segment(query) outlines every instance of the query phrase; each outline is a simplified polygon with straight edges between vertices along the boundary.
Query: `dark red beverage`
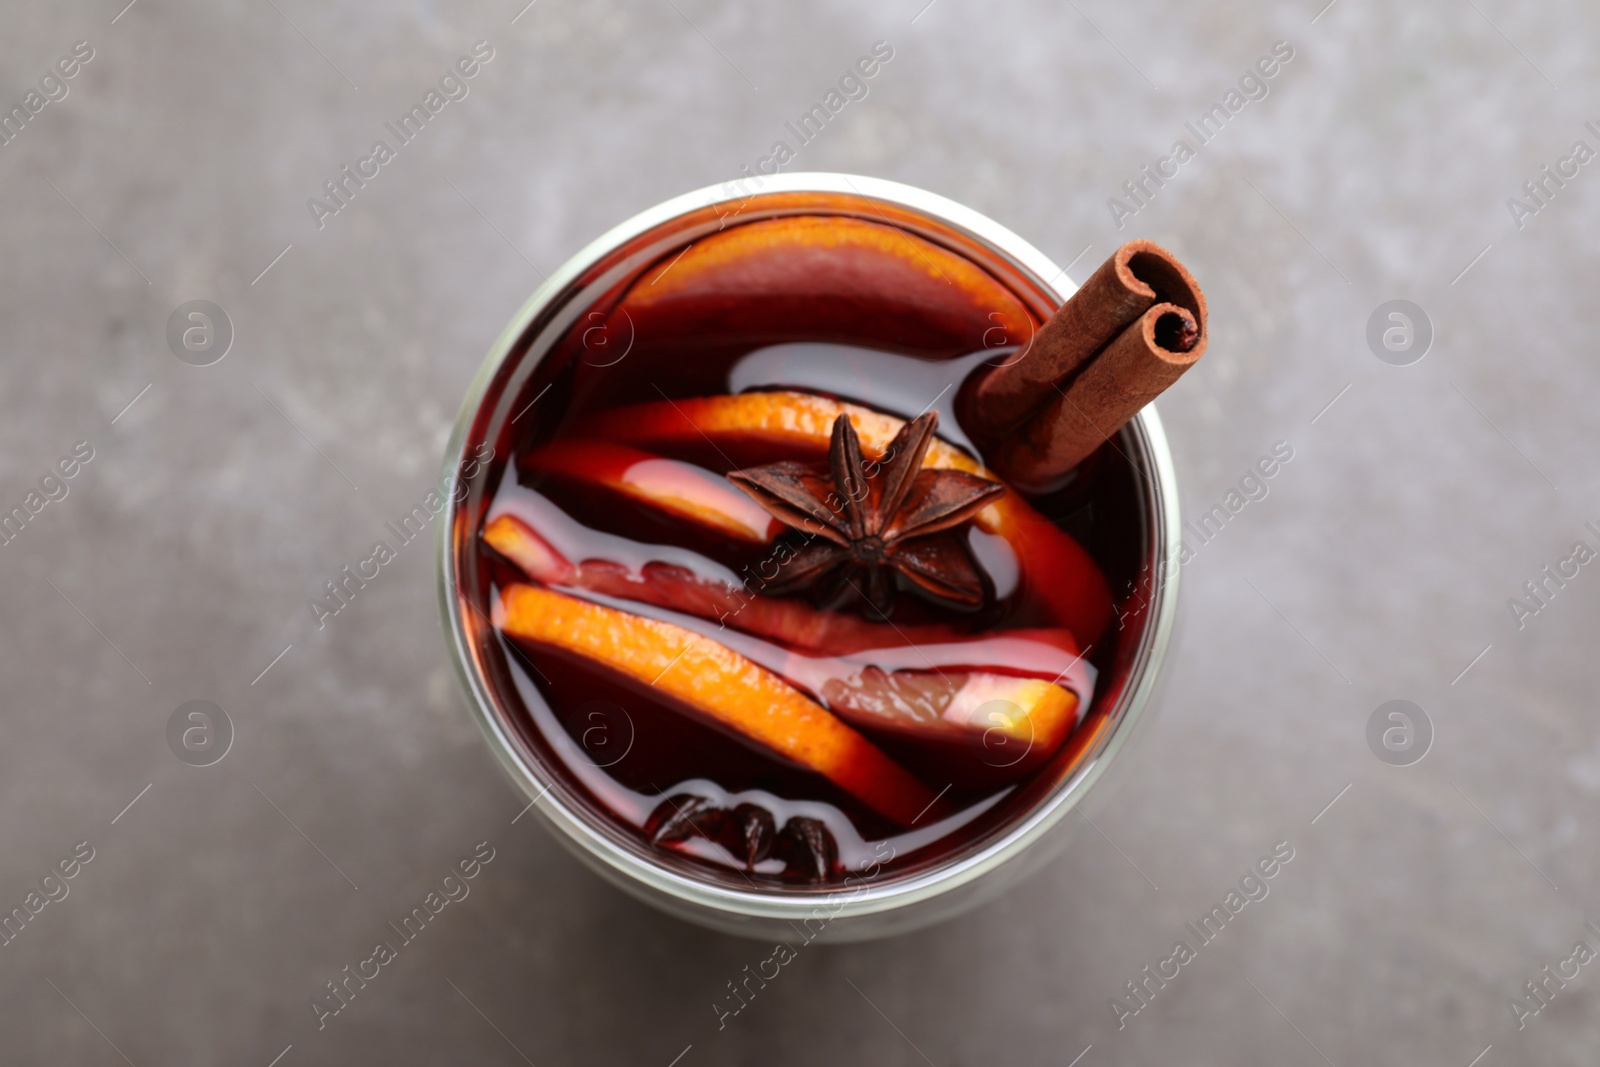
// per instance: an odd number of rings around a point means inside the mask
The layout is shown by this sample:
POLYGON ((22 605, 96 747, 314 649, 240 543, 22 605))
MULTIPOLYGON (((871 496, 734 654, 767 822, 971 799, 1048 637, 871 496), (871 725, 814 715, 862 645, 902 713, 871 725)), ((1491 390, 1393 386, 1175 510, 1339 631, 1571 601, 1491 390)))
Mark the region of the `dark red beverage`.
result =
POLYGON ((1112 594, 1130 592, 1140 545, 1134 476, 1113 446, 1100 451, 1064 490, 1026 497, 987 469, 953 413, 967 375, 1024 347, 1046 312, 1039 295, 892 221, 844 213, 753 219, 619 272, 572 320, 520 388, 495 450, 498 485, 463 532, 478 544, 470 596, 497 633, 497 682, 526 743, 560 776, 564 788, 663 861, 771 885, 837 883, 854 871, 904 873, 995 830, 1031 802, 1030 784, 1079 758, 1104 727, 1094 678, 1118 654, 1112 594))

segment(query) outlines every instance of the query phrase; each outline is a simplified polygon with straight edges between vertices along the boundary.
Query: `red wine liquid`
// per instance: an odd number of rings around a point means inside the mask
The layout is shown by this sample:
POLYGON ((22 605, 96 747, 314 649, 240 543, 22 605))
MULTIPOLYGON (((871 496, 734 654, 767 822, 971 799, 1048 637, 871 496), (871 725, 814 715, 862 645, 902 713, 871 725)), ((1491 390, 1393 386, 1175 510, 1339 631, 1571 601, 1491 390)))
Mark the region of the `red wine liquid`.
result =
MULTIPOLYGON (((509 455, 499 456, 499 483, 478 530, 504 515, 516 516, 572 561, 598 560, 631 572, 663 564, 760 593, 760 576, 773 570, 774 545, 740 537, 617 490, 588 471, 530 459, 558 442, 594 440, 593 428, 618 412, 753 392, 799 392, 849 402, 903 419, 937 410, 940 440, 978 456, 954 416, 954 400, 970 372, 1010 356, 1040 322, 1017 301, 990 308, 971 294, 920 293, 880 271, 872 253, 846 249, 750 292, 707 275, 715 271, 689 261, 678 279, 668 256, 620 285, 576 321, 523 386, 509 455), (669 302, 641 300, 641 290, 670 281, 680 287, 669 302)), ((830 885, 865 869, 877 877, 918 868, 1001 827, 1036 798, 1035 777, 1057 776, 1095 718, 1092 704, 1056 758, 1022 778, 1012 774, 1013 752, 983 739, 952 745, 851 719, 851 725, 938 795, 936 818, 900 826, 831 781, 662 696, 661 692, 577 654, 500 636, 499 649, 513 691, 500 694, 526 741, 560 771, 569 790, 609 816, 617 831, 668 862, 758 885, 830 885)), ((1047 623, 1025 586, 1039 560, 1018 559, 994 538, 973 532, 968 544, 987 581, 988 597, 977 611, 962 611, 901 591, 889 624, 901 629, 944 627, 959 637, 928 658, 915 646, 883 652, 888 669, 955 671, 976 665, 952 646, 1047 623)), ((1085 464, 1069 487, 1027 503, 1086 548, 1120 598, 1134 592, 1142 543, 1137 475, 1110 445, 1085 464)), ((782 676, 805 645, 688 612, 603 591, 560 589, 597 604, 698 631, 782 676)), ((785 459, 822 461, 824 454, 754 436, 678 438, 659 453, 719 477, 733 469, 785 459)), ((486 618, 502 589, 530 579, 515 563, 479 542, 478 572, 486 618)), ((1085 694, 1116 655, 1118 622, 1070 672, 1085 694)))

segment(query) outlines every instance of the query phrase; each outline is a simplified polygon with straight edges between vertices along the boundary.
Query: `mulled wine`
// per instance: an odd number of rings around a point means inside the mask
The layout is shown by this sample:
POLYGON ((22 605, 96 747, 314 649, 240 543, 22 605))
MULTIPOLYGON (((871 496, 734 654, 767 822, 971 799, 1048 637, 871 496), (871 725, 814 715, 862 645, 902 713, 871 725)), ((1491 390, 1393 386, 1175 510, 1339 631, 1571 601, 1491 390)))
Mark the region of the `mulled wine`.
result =
POLYGON ((1037 797, 1029 784, 1078 760, 1103 728, 1095 678, 1113 660, 1141 546, 1136 476, 1114 446, 1104 447, 1049 491, 1026 493, 996 474, 962 426, 971 378, 1022 354, 1044 321, 1038 300, 942 243, 858 211, 742 220, 626 271, 580 310, 522 383, 496 452, 498 485, 458 535, 476 539, 475 588, 460 591, 493 626, 511 719, 568 790, 665 863, 730 874, 757 886, 834 885, 853 875, 907 872, 1003 826, 1037 797))

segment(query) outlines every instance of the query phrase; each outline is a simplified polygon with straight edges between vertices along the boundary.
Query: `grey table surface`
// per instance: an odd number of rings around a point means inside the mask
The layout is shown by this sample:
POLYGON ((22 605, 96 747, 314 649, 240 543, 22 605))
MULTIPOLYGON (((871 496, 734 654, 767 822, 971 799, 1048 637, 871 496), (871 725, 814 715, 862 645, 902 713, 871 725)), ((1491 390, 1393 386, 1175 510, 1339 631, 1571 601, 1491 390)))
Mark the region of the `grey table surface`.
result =
POLYGON ((1568 962, 1600 913, 1600 735, 1592 711, 1600 583, 1573 544, 1597 545, 1595 281, 1600 17, 1593 5, 1499 0, 1067 3, 730 4, 711 0, 314 4, 301 0, 101 0, 65 6, 18 0, 0 12, 0 103, 38 109, 0 152, 0 509, 39 509, 0 549, 6 740, 0 746, 0 909, 39 908, 0 950, 0 1062, 26 1064, 636 1063, 1424 1064, 1591 1063, 1600 1033, 1600 970, 1568 962), (667 919, 597 880, 535 823, 488 753, 453 685, 437 620, 431 552, 419 541, 320 630, 306 603, 431 487, 457 406, 488 344, 542 278, 603 230, 660 200, 753 169, 876 40, 894 57, 786 168, 864 173, 920 185, 987 213, 1081 275, 1130 236, 1172 247, 1206 284, 1214 334, 1206 360, 1161 401, 1189 514, 1216 506, 1280 440, 1294 458, 1183 570, 1184 625, 1158 719, 1064 857, 994 904, 946 925, 883 943, 809 948, 721 1030, 712 1004, 767 948, 667 919), (320 1030, 310 1000, 483 840, 494 853, 471 890, 320 1030), (337 215, 317 220, 306 204, 481 39, 493 58, 337 215), (1296 856, 1230 927, 1131 1016, 1112 1003, 1279 841, 1296 856), (236 734, 222 761, 200 769, 175 759, 165 732, 175 708, 197 698, 225 708, 236 734), (168 350, 168 316, 195 298, 224 308, 235 334, 226 359, 196 368, 168 350), (1418 704, 1434 731, 1428 757, 1405 767, 1378 759, 1366 738, 1375 708, 1397 698, 1418 704), (1397 298, 1421 306, 1434 333, 1425 359, 1398 367, 1368 346, 1368 318, 1397 298), (1293 53, 1206 144, 1187 130, 1282 40, 1293 53), (1107 204, 1182 139, 1198 151, 1143 203, 1107 204), (68 480, 39 482, 82 441, 93 456, 68 480), (93 55, 67 78, 39 81, 82 40, 93 55))

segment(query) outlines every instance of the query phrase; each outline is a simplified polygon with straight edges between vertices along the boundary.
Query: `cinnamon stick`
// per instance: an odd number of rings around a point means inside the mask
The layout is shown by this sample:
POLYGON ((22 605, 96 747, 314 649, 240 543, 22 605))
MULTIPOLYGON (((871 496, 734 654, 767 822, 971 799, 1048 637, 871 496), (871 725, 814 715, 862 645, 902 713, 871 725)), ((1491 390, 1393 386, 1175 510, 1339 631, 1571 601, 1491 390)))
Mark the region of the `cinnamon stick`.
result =
POLYGON ((1204 353, 1208 339, 1205 297, 1190 273, 1169 252, 1150 241, 1135 240, 1120 247, 1042 327, 1020 357, 977 378, 962 392, 962 426, 984 447, 991 466, 1024 491, 1046 491, 1062 484, 1078 464, 1171 384, 1204 353))

